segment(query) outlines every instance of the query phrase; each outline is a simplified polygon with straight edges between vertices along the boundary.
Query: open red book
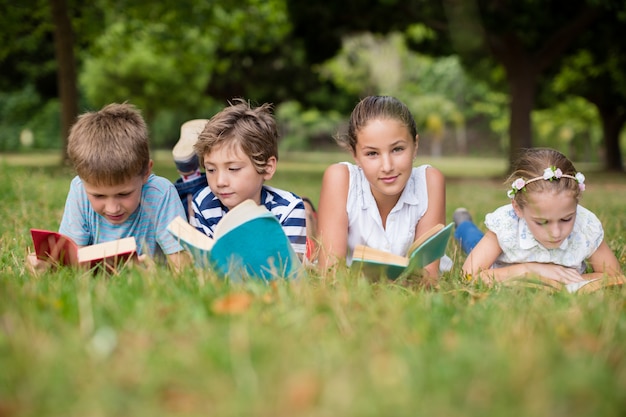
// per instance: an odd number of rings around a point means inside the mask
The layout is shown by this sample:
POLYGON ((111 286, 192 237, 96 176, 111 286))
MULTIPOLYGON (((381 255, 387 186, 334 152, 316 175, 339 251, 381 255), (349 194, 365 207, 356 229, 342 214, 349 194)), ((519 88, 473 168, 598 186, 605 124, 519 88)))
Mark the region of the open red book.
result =
POLYGON ((88 246, 80 247, 69 237, 54 231, 35 229, 31 229, 31 234, 36 254, 38 259, 46 260, 61 265, 67 265, 91 268, 103 263, 109 268, 118 266, 137 256, 137 245, 134 237, 130 237, 88 246))

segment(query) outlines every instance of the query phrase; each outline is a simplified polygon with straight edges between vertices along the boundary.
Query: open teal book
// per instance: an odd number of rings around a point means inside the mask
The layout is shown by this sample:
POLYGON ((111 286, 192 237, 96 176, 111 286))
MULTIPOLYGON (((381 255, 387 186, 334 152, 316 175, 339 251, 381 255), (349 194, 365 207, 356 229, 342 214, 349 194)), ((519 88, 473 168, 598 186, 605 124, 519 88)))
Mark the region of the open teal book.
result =
POLYGON ((258 205, 251 200, 246 200, 228 212, 220 221, 215 229, 213 238, 208 237, 179 216, 168 225, 168 231, 178 239, 182 246, 189 251, 198 267, 214 269, 219 276, 237 281, 247 276, 267 280, 278 278, 293 278, 302 270, 302 263, 293 249, 282 227, 274 215, 263 206, 258 205))
POLYGON ((435 226, 418 238, 408 249, 406 256, 398 255, 363 245, 357 245, 354 250, 351 268, 362 272, 367 276, 374 278, 385 277, 391 279, 396 279, 408 276, 419 271, 431 263, 444 256, 452 231, 454 223, 450 223, 446 226, 439 224, 435 226))

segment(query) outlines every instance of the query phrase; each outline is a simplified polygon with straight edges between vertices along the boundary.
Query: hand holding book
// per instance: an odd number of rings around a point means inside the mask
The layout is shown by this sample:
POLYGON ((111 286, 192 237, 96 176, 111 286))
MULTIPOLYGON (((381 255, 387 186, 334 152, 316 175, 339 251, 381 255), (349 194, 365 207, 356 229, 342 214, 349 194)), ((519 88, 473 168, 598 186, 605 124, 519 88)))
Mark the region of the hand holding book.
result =
POLYGON ((35 229, 30 229, 35 251, 34 256, 29 255, 27 259, 27 265, 34 271, 45 269, 50 266, 71 266, 87 268, 94 268, 102 265, 106 270, 110 271, 130 260, 137 259, 137 246, 134 237, 130 237, 88 246, 80 247, 69 237, 54 231, 35 229))
POLYGON ((221 277, 236 281, 248 276, 268 281, 277 278, 293 278, 302 271, 302 265, 282 227, 274 215, 264 207, 251 200, 246 200, 226 213, 216 227, 213 239, 199 231, 185 220, 179 217, 173 220, 168 227, 168 231, 189 251, 198 267, 215 271, 221 277))
POLYGON ((370 276, 385 276, 391 279, 395 279, 413 274, 431 263, 444 256, 445 252, 454 224, 450 223, 446 226, 440 223, 429 230, 413 242, 405 256, 397 255, 381 250, 358 244, 353 251, 352 269, 357 269, 370 276))

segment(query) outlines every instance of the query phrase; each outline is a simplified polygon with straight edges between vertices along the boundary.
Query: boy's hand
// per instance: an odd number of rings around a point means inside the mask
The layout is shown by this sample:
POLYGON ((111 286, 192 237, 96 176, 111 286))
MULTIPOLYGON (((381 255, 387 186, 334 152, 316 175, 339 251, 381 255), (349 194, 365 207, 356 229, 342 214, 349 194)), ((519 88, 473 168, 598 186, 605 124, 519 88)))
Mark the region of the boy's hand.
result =
POLYGON ((57 239, 54 235, 49 235, 46 241, 42 242, 39 249, 41 253, 45 254, 46 261, 54 265, 61 264, 59 265, 68 264, 78 264, 78 254, 70 248, 74 245, 66 238, 63 236, 57 239))
POLYGON ((143 254, 136 256, 133 260, 134 263, 144 268, 149 271, 154 272, 156 269, 156 264, 154 260, 146 254, 143 254))
POLYGON ((28 253, 26 259, 26 269, 32 274, 36 275, 49 269, 52 267, 52 263, 45 261, 47 260, 38 259, 36 253, 28 253))

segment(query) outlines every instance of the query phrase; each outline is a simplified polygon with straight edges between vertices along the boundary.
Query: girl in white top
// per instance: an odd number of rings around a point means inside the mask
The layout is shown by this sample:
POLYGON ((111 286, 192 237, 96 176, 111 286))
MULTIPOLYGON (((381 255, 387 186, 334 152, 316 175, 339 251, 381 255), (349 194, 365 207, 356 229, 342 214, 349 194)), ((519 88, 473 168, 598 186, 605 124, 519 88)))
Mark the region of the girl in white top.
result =
MULTIPOLYGON (((318 228, 320 247, 318 265, 324 270, 344 260, 350 265, 354 245, 363 244, 403 256, 413 241, 438 223, 445 223, 445 182, 441 171, 426 165, 413 169, 413 164, 418 148, 418 136, 414 119, 407 107, 396 98, 384 96, 370 96, 359 102, 351 114, 348 130, 345 136, 337 138, 338 143, 352 154, 356 164, 342 163, 332 165, 324 172, 318 211, 318 228)), ((425 267, 425 276, 436 279, 438 275, 439 260, 425 267)))
POLYGON ((471 251, 463 266, 464 272, 487 283, 531 275, 536 275, 564 283, 568 283, 602 277, 604 273, 613 276, 622 275, 619 262, 604 240, 604 233, 601 223, 593 213, 578 204, 580 194, 585 189, 584 175, 576 171, 571 161, 554 149, 535 148, 526 150, 515 164, 515 169, 510 178, 512 186, 508 193, 512 204, 501 207, 486 216, 485 223, 488 230, 484 236, 471 251), (586 274, 587 266, 592 270, 586 274))

